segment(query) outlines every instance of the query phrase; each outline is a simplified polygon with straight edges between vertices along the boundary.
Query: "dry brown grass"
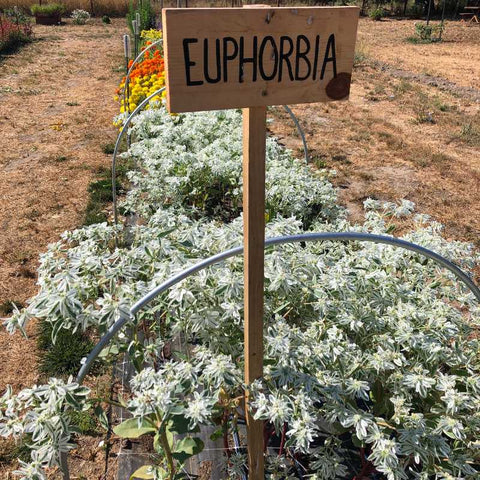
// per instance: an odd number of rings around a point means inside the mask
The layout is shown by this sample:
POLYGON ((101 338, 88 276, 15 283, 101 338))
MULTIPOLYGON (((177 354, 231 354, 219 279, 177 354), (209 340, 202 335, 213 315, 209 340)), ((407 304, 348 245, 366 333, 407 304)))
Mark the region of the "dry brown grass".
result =
MULTIPOLYGON (((115 138, 116 132, 111 122, 119 107, 112 98, 120 78, 123 61, 122 34, 126 31, 125 20, 115 18, 109 26, 96 19, 84 26, 73 25, 69 22, 63 26, 33 26, 36 40, 10 56, 2 57, 0 65, 0 119, 3 144, 0 153, 0 224, 2 228, 0 239, 0 318, 11 313, 11 302, 21 305, 38 290, 35 281, 39 254, 45 251, 48 243, 57 241, 61 232, 75 228, 83 222, 88 197, 87 188, 99 170, 109 164, 110 159, 101 147, 115 138)), ((17 391, 41 381, 37 368, 36 325, 30 324, 27 339, 18 333, 12 336, 0 327, 0 396, 8 383, 17 391)), ((98 447, 99 439, 81 438, 81 448, 71 455, 71 471, 88 480, 103 478, 105 467, 104 450, 98 447)), ((15 446, 6 442, 0 442, 0 480, 14 479, 10 472, 17 466, 9 462, 17 456, 15 446)), ((112 472, 105 480, 114 480, 112 472)))
MULTIPOLYGON (((109 15, 115 17, 120 16, 124 16, 128 10, 128 0, 65 0, 58 2, 65 5, 68 14, 75 9, 84 9, 97 16, 109 15)), ((0 10, 10 8, 17 6, 28 12, 33 4, 39 3, 39 0, 0 0, 0 10)), ((47 3, 45 0, 41 3, 47 3)))
MULTIPOLYGON (((113 17, 121 17, 127 14, 130 0, 42 0, 42 3, 51 3, 56 2, 64 4, 66 7, 67 15, 75 9, 82 9, 87 11, 96 16, 100 16, 107 15, 113 17)), ((22 8, 25 12, 29 12, 30 8, 33 4, 40 3, 39 0, 0 0, 0 11, 15 6, 22 8)), ((231 0, 188 0, 189 7, 227 7, 231 6, 231 0)), ((175 7, 177 4, 176 0, 163 0, 164 7, 175 7)), ((160 2, 152 0, 152 5, 155 11, 160 12, 161 6, 160 2)), ((186 1, 182 0, 182 4, 186 1)))
MULTIPOLYGON (((460 23, 449 22, 445 44, 413 47, 404 40, 413 28, 413 21, 396 21, 374 22, 362 18, 359 29, 362 61, 355 67, 350 101, 336 104, 298 105, 293 108, 305 130, 313 163, 322 168, 335 169, 338 175, 333 180, 338 187, 340 200, 349 210, 352 220, 361 222, 363 217, 362 203, 368 197, 392 201, 404 198, 414 201, 419 212, 428 213, 445 225, 447 237, 470 241, 480 248, 480 166, 478 160, 478 148, 480 144, 480 104, 473 97, 479 94, 480 66, 471 60, 480 54, 480 37, 478 28, 471 28, 460 23), (451 83, 438 82, 438 86, 428 84, 429 77, 423 72, 426 64, 435 67, 435 74, 451 83), (402 78, 402 71, 412 73, 411 78, 402 78)), ((270 126, 272 132, 283 137, 283 142, 292 150, 300 152, 301 140, 290 134, 292 127, 290 120, 275 109, 272 113, 277 119, 270 126)))

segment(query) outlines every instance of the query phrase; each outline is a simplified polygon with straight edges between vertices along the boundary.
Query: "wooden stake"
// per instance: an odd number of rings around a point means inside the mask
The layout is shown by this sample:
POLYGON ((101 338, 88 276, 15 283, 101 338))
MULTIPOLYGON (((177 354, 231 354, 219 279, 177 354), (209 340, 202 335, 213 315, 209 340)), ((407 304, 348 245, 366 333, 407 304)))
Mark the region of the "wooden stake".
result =
MULTIPOLYGON (((245 328, 244 332, 245 348, 245 381, 247 385, 263 376, 263 324, 264 268, 265 214, 265 159, 266 137, 266 107, 252 107, 243 110, 243 209, 244 231, 244 304, 245 328)), ((246 413, 249 468, 249 480, 264 480, 263 435, 263 421, 255 421, 252 416, 248 404, 248 392, 246 392, 246 413)))

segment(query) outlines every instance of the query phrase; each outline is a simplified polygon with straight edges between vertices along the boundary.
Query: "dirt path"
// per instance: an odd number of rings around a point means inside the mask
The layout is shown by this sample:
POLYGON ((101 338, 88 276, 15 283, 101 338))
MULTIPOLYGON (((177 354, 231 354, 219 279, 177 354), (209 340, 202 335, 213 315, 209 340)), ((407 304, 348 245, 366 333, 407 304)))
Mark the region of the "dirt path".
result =
MULTIPOLYGON (((468 24, 457 21, 447 21, 441 42, 429 44, 412 44, 405 39, 414 36, 415 23, 423 20, 407 20, 385 19, 379 22, 372 21, 368 19, 361 19, 357 44, 367 55, 377 60, 391 64, 397 68, 430 76, 440 77, 464 87, 470 87, 480 90, 480 54, 479 50, 480 36, 480 24, 468 24)), ((436 20, 432 20, 433 26, 440 23, 436 20)))
MULTIPOLYGON (((103 153, 103 147, 114 140, 116 134, 112 124, 112 118, 118 108, 113 99, 113 92, 117 86, 123 59, 121 36, 125 30, 125 20, 119 19, 107 26, 96 20, 85 26, 66 25, 58 27, 34 27, 36 41, 0 62, 0 129, 2 140, 0 161, 0 317, 6 315, 10 301, 22 304, 37 291, 36 274, 39 254, 45 251, 48 243, 57 241, 61 232, 81 226, 88 198, 87 187, 100 167, 108 167, 110 156, 103 153)), ((8 383, 16 390, 37 382, 35 332, 31 329, 31 337, 28 341, 19 335, 11 336, 0 328, 0 393, 8 383)), ((0 478, 6 478, 6 471, 0 469, 0 478)))
MULTIPOLYGON (((353 221, 362 221, 362 202, 368 197, 393 201, 405 198, 415 202, 418 212, 428 214, 445 225, 447 238, 471 241, 480 248, 480 99, 475 96, 479 93, 480 63, 472 60, 480 58, 480 28, 464 26, 458 22, 447 26, 447 43, 440 45, 411 45, 404 40, 413 30, 413 21, 394 21, 378 22, 362 19, 359 27, 360 49, 363 58, 354 71, 350 101, 323 105, 300 105, 293 108, 305 130, 313 161, 319 167, 337 170, 337 176, 331 180, 339 187, 340 200, 348 209, 353 221), (425 70, 425 58, 437 66, 436 74, 446 74, 430 82, 425 70)), ((283 142, 301 155, 301 142, 288 118, 277 109, 275 122, 271 126, 272 133, 283 137, 283 142)))

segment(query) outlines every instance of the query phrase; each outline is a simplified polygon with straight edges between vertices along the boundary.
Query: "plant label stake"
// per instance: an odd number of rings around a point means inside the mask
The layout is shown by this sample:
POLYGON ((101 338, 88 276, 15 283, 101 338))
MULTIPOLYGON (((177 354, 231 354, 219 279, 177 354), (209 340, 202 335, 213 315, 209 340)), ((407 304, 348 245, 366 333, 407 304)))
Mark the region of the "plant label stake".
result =
MULTIPOLYGON (((266 106, 273 105, 347 100, 349 94, 359 11, 357 7, 276 8, 252 6, 252 8, 229 8, 163 9, 164 42, 168 110, 174 113, 234 108, 243 108, 243 189, 244 253, 245 381, 247 385, 263 376, 263 309, 264 273, 266 106)), ((250 480, 264 480, 264 467, 263 422, 254 420, 248 403, 248 391, 245 402, 250 480)))

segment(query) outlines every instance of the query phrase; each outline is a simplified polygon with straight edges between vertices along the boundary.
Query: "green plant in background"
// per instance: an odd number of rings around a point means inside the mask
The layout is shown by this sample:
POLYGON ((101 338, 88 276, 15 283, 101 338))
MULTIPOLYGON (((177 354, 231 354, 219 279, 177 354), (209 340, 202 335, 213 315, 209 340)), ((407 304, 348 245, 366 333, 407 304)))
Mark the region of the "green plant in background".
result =
POLYGON ((25 13, 17 6, 13 6, 15 7, 9 9, 5 9, 3 13, 4 13, 5 17, 12 21, 13 22, 17 25, 25 25, 30 23, 29 19, 25 13))
POLYGON ((441 37, 445 29, 444 23, 436 24, 417 22, 415 25, 415 36, 409 37, 406 40, 412 43, 431 43, 441 41, 441 37))
POLYGON ((23 44, 32 41, 32 29, 29 20, 18 7, 12 7, 14 8, 5 10, 3 14, 0 14, 0 53, 14 50, 23 44))
POLYGON ((369 16, 372 20, 379 21, 383 18, 385 17, 385 11, 383 8, 379 7, 373 9, 369 12, 369 16))
POLYGON ((88 188, 89 195, 89 199, 86 210, 85 215, 84 225, 89 225, 105 221, 107 220, 106 208, 108 203, 112 201, 111 186, 111 181, 107 179, 103 180, 103 179, 91 183, 88 188))
MULTIPOLYGON (((99 179, 91 182, 88 188, 89 198, 87 205, 83 225, 90 225, 101 222, 107 221, 107 207, 112 200, 111 183, 111 170, 107 168, 98 171, 99 179)), ((125 165, 120 165, 117 169, 117 177, 116 186, 117 192, 121 192, 123 188, 122 183, 126 181, 125 172, 125 165)), ((106 144, 103 148, 104 153, 111 152, 110 148, 114 146, 111 144, 106 144)))
POLYGON ((156 18, 155 13, 152 7, 150 0, 139 0, 138 10, 140 14, 140 23, 139 27, 140 31, 154 28, 156 25, 156 18))
POLYGON ((58 15, 62 15, 65 11, 65 5, 58 3, 50 3, 44 5, 36 4, 32 5, 30 10, 31 10, 32 15, 47 15, 51 16, 58 15))
POLYGON ((111 20, 109 16, 107 15, 103 15, 102 20, 103 23, 106 24, 110 24, 111 22, 111 20))
POLYGON ((110 143, 107 143, 102 146, 102 150, 104 154, 108 154, 109 155, 114 153, 115 144, 112 142, 108 142, 110 143))
POLYGON ((155 13, 152 7, 150 0, 138 0, 135 5, 134 0, 130 0, 129 6, 129 10, 127 14, 127 23, 130 30, 133 35, 135 33, 133 28, 132 21, 136 19, 136 13, 139 13, 140 20, 139 31, 151 29, 156 26, 156 18, 155 13))
POLYGON ((54 332, 51 324, 42 320, 39 325, 39 336, 37 342, 39 348, 42 352, 39 367, 40 372, 48 376, 66 376, 76 374, 80 367, 82 358, 88 355, 94 346, 94 344, 85 333, 79 332, 72 333, 71 331, 63 329, 57 332, 54 332), (55 333, 55 341, 52 340, 53 333, 55 333))
POLYGON ((0 463, 10 463, 17 459, 26 462, 30 461, 30 454, 31 450, 29 445, 31 442, 31 435, 27 435, 19 441, 12 441, 2 442, 0 445, 0 463))
POLYGON ((96 436, 101 434, 102 430, 100 425, 96 418, 95 414, 91 409, 86 411, 69 411, 69 418, 71 423, 77 427, 79 433, 83 435, 96 436))

